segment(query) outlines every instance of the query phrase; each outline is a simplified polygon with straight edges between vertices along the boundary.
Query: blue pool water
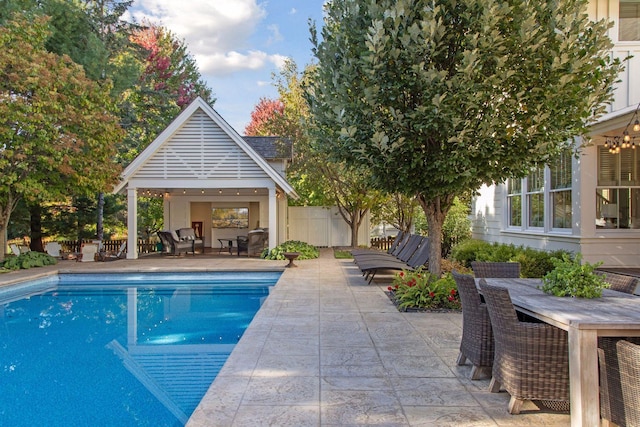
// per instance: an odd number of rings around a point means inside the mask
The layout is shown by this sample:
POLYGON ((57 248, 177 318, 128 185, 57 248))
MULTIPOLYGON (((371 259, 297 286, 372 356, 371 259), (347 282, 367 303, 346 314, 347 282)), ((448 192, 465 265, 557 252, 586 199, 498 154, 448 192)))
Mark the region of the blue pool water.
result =
POLYGON ((66 274, 0 290, 0 426, 182 426, 194 410, 233 348, 279 277, 281 272, 227 272, 219 273, 66 274))

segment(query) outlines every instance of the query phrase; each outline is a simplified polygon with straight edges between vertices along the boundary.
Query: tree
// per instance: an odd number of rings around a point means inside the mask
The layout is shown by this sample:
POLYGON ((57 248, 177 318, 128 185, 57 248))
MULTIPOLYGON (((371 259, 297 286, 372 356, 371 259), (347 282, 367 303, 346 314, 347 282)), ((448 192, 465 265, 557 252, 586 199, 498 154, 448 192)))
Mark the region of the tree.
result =
POLYGON ((590 22, 586 14, 587 0, 543 0, 534 2, 474 0, 463 2, 456 0, 380 0, 373 2, 361 0, 333 0, 326 5, 322 41, 318 42, 313 28, 314 52, 319 64, 309 94, 312 115, 329 154, 352 164, 364 164, 371 170, 373 181, 378 188, 417 197, 428 221, 430 245, 429 271, 440 274, 442 224, 457 194, 512 177, 523 177, 532 167, 552 160, 572 142, 575 135, 586 135, 589 123, 601 115, 612 96, 612 86, 621 68, 618 60, 610 59, 611 42, 605 34, 609 26, 606 22, 590 22))
POLYGON ((400 193, 395 193, 384 196, 378 200, 376 206, 372 209, 373 219, 379 223, 383 222, 387 223, 401 231, 408 233, 412 231, 416 210, 420 208, 416 199, 407 196, 400 193))
POLYGON ((252 113, 252 121, 246 129, 260 135, 274 135, 286 137, 293 143, 293 160, 287 171, 287 178, 300 197, 298 201, 290 201, 291 204, 317 206, 336 205, 342 218, 349 225, 351 232, 350 245, 358 246, 358 230, 367 212, 377 202, 378 192, 371 190, 367 180, 368 172, 343 162, 328 162, 322 151, 316 150, 308 132, 309 112, 304 92, 309 85, 308 79, 311 75, 312 66, 307 67, 303 73, 299 73, 296 63, 292 60, 287 60, 280 73, 272 76, 279 95, 279 100, 261 100, 252 113))
POLYGON ((265 98, 261 98, 251 114, 251 121, 245 128, 245 135, 252 136, 278 136, 283 133, 277 131, 278 126, 277 123, 281 121, 281 117, 283 116, 285 107, 282 101, 265 98))
POLYGON ((110 86, 97 84, 86 77, 83 70, 67 56, 59 56, 46 51, 45 42, 48 36, 46 18, 38 17, 17 16, 0 28, 0 157, 0 224, 0 258, 4 258, 7 226, 15 206, 22 198, 29 204, 66 198, 71 190, 74 194, 92 194, 102 190, 117 180, 120 169, 112 162, 117 142, 123 137, 109 97, 110 86))
POLYGON ((194 59, 188 52, 185 42, 177 39, 175 35, 165 28, 151 23, 145 23, 144 27, 135 31, 131 37, 132 42, 141 50, 144 57, 139 80, 135 86, 125 93, 121 104, 124 127, 127 131, 125 142, 121 148, 120 157, 123 163, 128 163, 151 143, 157 136, 189 103, 199 96, 212 106, 215 101, 211 90, 202 79, 194 59))

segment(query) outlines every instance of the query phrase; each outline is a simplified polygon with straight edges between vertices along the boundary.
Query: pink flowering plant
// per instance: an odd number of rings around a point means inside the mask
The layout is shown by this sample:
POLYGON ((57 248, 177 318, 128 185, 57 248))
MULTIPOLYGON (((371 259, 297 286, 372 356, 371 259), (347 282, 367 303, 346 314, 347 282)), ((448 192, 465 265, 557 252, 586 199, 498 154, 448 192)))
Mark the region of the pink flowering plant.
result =
POLYGON ((402 271, 396 274, 392 283, 387 290, 392 294, 399 309, 406 310, 410 308, 419 309, 461 309, 461 304, 456 285, 454 280, 450 273, 445 274, 442 278, 438 278, 426 270, 420 268, 413 271, 402 271))

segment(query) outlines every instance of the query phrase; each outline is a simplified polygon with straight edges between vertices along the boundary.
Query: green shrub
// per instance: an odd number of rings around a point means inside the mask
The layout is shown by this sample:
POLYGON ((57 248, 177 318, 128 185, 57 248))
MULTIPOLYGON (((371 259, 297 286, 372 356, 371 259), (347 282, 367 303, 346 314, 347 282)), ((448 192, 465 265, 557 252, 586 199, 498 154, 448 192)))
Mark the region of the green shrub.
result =
POLYGON ((314 259, 319 257, 319 252, 316 247, 300 241, 287 241, 276 247, 270 251, 266 249, 261 253, 261 258, 272 260, 285 260, 284 253, 289 252, 298 252, 300 254, 297 260, 314 259))
POLYGON ((472 261, 503 262, 519 262, 521 267, 521 276, 527 278, 538 278, 542 277, 554 268, 553 260, 562 258, 568 252, 564 251, 549 252, 523 247, 524 246, 517 247, 511 244, 490 243, 477 240, 468 240, 455 247, 452 253, 451 258, 469 268, 472 261))
POLYGON ((591 264, 587 262, 582 263, 582 259, 581 254, 577 254, 574 258, 564 254, 561 259, 553 259, 554 269, 543 277, 543 282, 542 291, 552 295, 562 297, 567 296, 585 298, 594 298, 601 297, 602 293, 602 289, 609 287, 604 280, 603 276, 594 273, 595 269, 602 263, 591 264))
POLYGON ((27 269, 35 267, 40 267, 48 265, 53 265, 57 264, 57 260, 53 257, 45 253, 31 251, 20 255, 6 258, 2 265, 5 269, 10 270, 27 269))
POLYGON ((479 259, 478 254, 487 253, 491 246, 491 244, 482 240, 469 239, 459 244, 454 248, 452 249, 451 258, 469 268, 471 267, 471 262, 479 259))
POLYGON ((461 305, 455 282, 451 274, 446 274, 442 278, 438 278, 422 268, 419 268, 412 272, 406 270, 396 274, 392 283, 387 289, 393 293, 397 305, 400 310, 405 310, 409 308, 436 309, 460 309, 461 305))

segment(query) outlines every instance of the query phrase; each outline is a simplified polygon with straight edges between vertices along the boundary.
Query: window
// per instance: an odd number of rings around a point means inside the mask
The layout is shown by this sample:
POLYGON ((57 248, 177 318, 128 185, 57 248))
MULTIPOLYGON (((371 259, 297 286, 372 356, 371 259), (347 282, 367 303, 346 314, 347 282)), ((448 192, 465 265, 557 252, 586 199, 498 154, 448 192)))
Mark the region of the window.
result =
POLYGON ((544 169, 538 169, 529 174, 526 180, 527 196, 526 201, 528 208, 528 227, 544 227, 544 169))
POLYGON ((619 0, 619 35, 618 37, 619 41, 640 41, 640 0, 619 0))
POLYGON ((507 196, 508 226, 512 228, 529 229, 548 231, 555 230, 566 230, 572 228, 572 199, 571 195, 572 177, 572 153, 568 151, 560 156, 551 166, 547 166, 534 170, 524 179, 510 179, 507 183, 507 196))
POLYGON ((509 212, 508 217, 508 225, 513 227, 514 226, 518 226, 518 227, 522 225, 522 181, 519 179, 510 179, 508 182, 508 208, 509 212))
POLYGON ((621 229, 640 228, 640 181, 639 177, 640 169, 640 154, 638 150, 624 149, 616 154, 611 154, 606 147, 600 146, 598 150, 598 182, 596 192, 596 227, 602 229, 621 229))
POLYGON ((552 210, 551 211, 552 228, 572 228, 572 204, 571 191, 572 171, 571 167, 572 157, 570 153, 563 153, 556 163, 550 167, 550 193, 552 210))
POLYGON ((212 208, 212 228, 248 228, 249 219, 248 216, 248 208, 212 208))

